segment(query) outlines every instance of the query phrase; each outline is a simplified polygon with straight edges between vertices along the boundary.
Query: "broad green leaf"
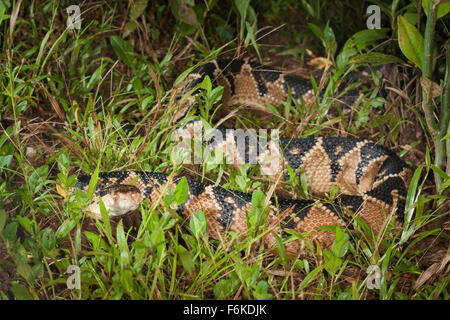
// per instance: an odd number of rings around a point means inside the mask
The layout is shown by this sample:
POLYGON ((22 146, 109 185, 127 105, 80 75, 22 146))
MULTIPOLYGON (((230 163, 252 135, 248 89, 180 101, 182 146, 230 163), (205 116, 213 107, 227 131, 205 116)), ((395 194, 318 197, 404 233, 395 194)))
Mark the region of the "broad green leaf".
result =
POLYGON ((36 225, 35 222, 33 227, 33 221, 27 217, 20 216, 16 216, 17 221, 18 221, 25 230, 31 234, 34 235, 36 230, 36 225))
POLYGON ((332 252, 339 258, 343 258, 348 250, 349 246, 350 248, 349 236, 348 234, 343 232, 340 227, 336 227, 336 236, 335 241, 332 248, 332 252))
POLYGON ((252 202, 252 207, 248 214, 248 220, 249 226, 256 226, 257 223, 260 219, 261 213, 263 212, 265 199, 266 197, 262 191, 258 189, 252 193, 252 197, 251 204, 252 202))
POLYGON ((129 43, 121 38, 117 36, 111 36, 110 41, 110 43, 118 57, 126 64, 130 67, 132 68, 133 66, 132 60, 134 53, 133 49, 129 43))
POLYGON ((5 167, 9 167, 10 163, 11 164, 13 157, 12 155, 8 155, 4 156, 0 156, 0 169, 4 168, 5 167))
POLYGON ((189 223, 192 231, 196 238, 198 238, 202 237, 202 235, 206 233, 206 228, 207 224, 205 215, 204 214, 201 210, 196 210, 192 215, 191 219, 189 223))
POLYGON ((260 213, 264 208, 264 204, 266 196, 265 195, 261 190, 257 189, 252 194, 252 201, 251 199, 252 207, 253 207, 257 208, 259 211, 260 213))
POLYGON ((14 221, 15 222, 12 222, 7 225, 6 226, 2 232, 2 235, 6 240, 13 241, 16 239, 16 235, 18 226, 18 223, 14 221))
POLYGON ((191 275, 194 269, 194 261, 192 256, 190 252, 186 250, 183 246, 179 245, 178 246, 178 252, 180 259, 181 262, 185 271, 187 271, 191 275))
MULTIPOLYGON (((446 15, 450 12, 450 2, 446 1, 448 2, 440 1, 442 2, 438 5, 437 10, 436 19, 440 19, 440 18, 445 16, 446 15)), ((422 5, 423 9, 427 16, 428 16, 428 12, 429 2, 431 0, 422 0, 422 5)))
POLYGON ((63 240, 67 235, 68 233, 72 231, 75 226, 77 225, 77 221, 71 219, 67 219, 59 226, 55 234, 55 235, 57 242, 59 242, 63 240))
POLYGON ((233 294, 235 290, 233 288, 233 283, 231 279, 220 279, 214 286, 214 295, 219 299, 224 299, 228 297, 233 294))
POLYGON ((254 285, 252 286, 254 290, 252 291, 254 296, 257 300, 261 300, 270 299, 272 296, 273 295, 268 292, 269 286, 267 282, 263 280, 260 280, 256 286, 254 285))
POLYGON ((11 289, 10 289, 14 296, 16 300, 29 300, 33 298, 29 295, 29 294, 27 289, 21 284, 16 282, 12 282, 14 283, 11 283, 11 289))
POLYGON ((326 270, 330 275, 334 275, 342 264, 343 261, 332 252, 326 249, 324 249, 323 253, 325 261, 325 266, 324 266, 326 270))
POLYGON ((189 189, 188 183, 186 177, 182 177, 178 183, 175 190, 175 204, 178 205, 184 204, 188 197, 189 189))
POLYGON ((399 58, 398 57, 377 52, 370 52, 361 55, 355 56, 354 57, 350 59, 349 64, 351 65, 357 63, 357 64, 362 63, 367 63, 373 66, 384 65, 384 64, 395 63, 402 63, 403 61, 399 58))
POLYGON ((54 249, 56 244, 56 240, 55 233, 52 229, 48 228, 44 231, 44 232, 41 237, 41 241, 45 248, 50 251, 54 249))
POLYGON ((423 55, 424 47, 424 41, 422 36, 418 30, 402 16, 398 16, 398 36, 399 46, 401 50, 406 57, 420 68, 422 68, 423 55))
POLYGON ((181 0, 169 0, 169 5, 173 15, 174 15, 177 20, 188 25, 195 27, 199 24, 197 18, 196 14, 193 8, 192 9, 193 3, 193 1, 181 0))
POLYGON ((200 86, 201 88, 206 90, 208 94, 211 92, 212 88, 212 83, 210 78, 209 75, 206 75, 203 80, 200 86))
POLYGON ((130 13, 129 15, 131 19, 135 20, 144 13, 148 3, 148 0, 135 0, 131 2, 130 13))

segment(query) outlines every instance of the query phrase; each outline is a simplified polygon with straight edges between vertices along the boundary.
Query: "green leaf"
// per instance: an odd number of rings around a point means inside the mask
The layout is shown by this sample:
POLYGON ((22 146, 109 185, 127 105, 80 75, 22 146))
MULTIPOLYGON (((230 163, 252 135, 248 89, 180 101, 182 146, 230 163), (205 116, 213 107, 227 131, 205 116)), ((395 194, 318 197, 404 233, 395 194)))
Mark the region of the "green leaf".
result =
MULTIPOLYGON (((442 2, 438 5, 437 10, 436 19, 440 19, 440 18, 445 16, 446 15, 450 12, 450 2, 448 2, 440 1, 442 2)), ((429 7, 429 1, 431 0, 422 0, 422 5, 423 9, 427 16, 429 15, 428 9, 429 7)))
POLYGON ((34 227, 36 226, 35 224, 33 228, 33 221, 31 220, 27 217, 17 216, 16 218, 17 220, 26 231, 33 235, 36 228, 34 227))
POLYGON ((29 186, 33 193, 37 193, 47 182, 46 178, 48 174, 48 165, 44 165, 31 172, 33 173, 29 176, 28 181, 29 186))
POLYGON ((206 75, 203 80, 201 84, 200 83, 200 88, 205 89, 209 95, 210 91, 211 93, 212 87, 212 83, 210 78, 209 75, 206 75))
POLYGON ((316 25, 312 23, 308 23, 308 25, 311 30, 317 38, 323 41, 324 39, 324 35, 322 30, 316 25))
POLYGON ((13 294, 16 300, 30 300, 31 298, 26 288, 21 284, 15 282, 11 284, 11 291, 13 294))
POLYGON ((356 64, 367 63, 373 66, 384 65, 384 64, 395 63, 402 63, 403 61, 399 58, 398 57, 377 52, 371 52, 356 56, 350 59, 349 64, 351 65, 356 64))
POLYGON ((135 0, 131 2, 130 13, 129 15, 132 20, 135 20, 144 13, 148 3, 148 0, 135 0))
POLYGON ((128 268, 130 263, 129 252, 129 250, 124 231, 123 226, 123 220, 120 220, 117 226, 116 231, 116 235, 117 241, 120 257, 120 262, 121 268, 128 268))
POLYGON ((266 197, 264 193, 261 190, 257 189, 252 194, 252 201, 251 199, 252 207, 253 207, 257 208, 259 212, 262 212, 264 208, 265 199, 266 197))
POLYGON ((274 233, 275 240, 276 238, 276 243, 275 247, 277 250, 283 264, 285 264, 287 259, 285 246, 284 245, 282 241, 282 238, 275 234, 274 233))
POLYGON ((72 229, 76 226, 77 222, 71 219, 67 219, 59 226, 55 234, 56 240, 59 242, 63 240, 72 229))
POLYGON ((179 75, 178 76, 174 82, 173 87, 175 88, 179 86, 194 69, 197 66, 193 66, 184 71, 179 75))
POLYGON ((223 86, 219 86, 215 88, 214 88, 209 95, 209 97, 208 98, 210 103, 214 105, 215 104, 222 98, 224 88, 223 86))
POLYGON ((181 22, 194 27, 198 26, 198 22, 196 14, 193 8, 192 9, 193 3, 193 1, 183 0, 169 0, 170 10, 171 8, 172 13, 178 21, 182 21, 181 22))
POLYGON ((376 44, 379 40, 388 38, 387 32, 390 30, 387 27, 382 29, 368 29, 360 31, 352 35, 347 41, 344 46, 344 50, 348 48, 356 48, 357 51, 360 51, 364 49, 368 46, 372 44, 376 44))
POLYGON ((102 76, 103 69, 105 68, 107 64, 103 63, 92 73, 92 74, 86 86, 87 90, 91 90, 95 84, 100 82, 102 80, 101 76, 102 76))
POLYGON ((178 183, 175 190, 175 203, 177 206, 182 204, 185 203, 188 197, 189 191, 188 181, 187 181, 186 177, 182 177, 178 183))
MULTIPOLYGON (((443 191, 450 187, 450 178, 447 178, 444 183, 443 183, 439 192, 439 193, 443 193, 443 191)), ((1 228, 0 226, 0 230, 1 232, 1 228)))
MULTIPOLYGON (((101 197, 99 199, 99 207, 103 223, 103 227, 110 244, 114 243, 112 235, 110 219, 109 218, 108 210, 107 210, 103 201, 101 197)), ((97 226, 99 226, 101 222, 97 221, 96 222, 97 226)))
POLYGON ((48 228, 43 232, 41 239, 42 243, 46 249, 50 251, 54 249, 56 244, 55 232, 52 229, 48 228))
POLYGON ((131 46, 128 42, 117 36, 111 36, 110 41, 110 43, 118 57, 126 64, 131 68, 133 68, 134 64, 133 63, 133 59, 132 59, 135 54, 132 47, 131 46))
POLYGON ((332 252, 326 249, 324 249, 323 253, 325 261, 325 268, 327 272, 331 275, 333 275, 337 272, 343 261, 332 252))
POLYGON ((401 244, 407 241, 414 231, 414 226, 409 227, 413 214, 415 210, 415 205, 414 205, 417 201, 417 197, 416 193, 420 192, 419 187, 419 181, 424 165, 422 164, 416 169, 411 179, 407 194, 406 201, 406 205, 405 209, 406 211, 404 221, 404 230, 402 233, 399 244, 401 244))
POLYGON ((399 46, 402 52, 406 57, 420 68, 422 68, 424 45, 424 41, 422 36, 418 30, 402 16, 398 16, 398 36, 399 46))
POLYGON ((1 233, 5 225, 7 217, 6 211, 4 209, 0 209, 0 233, 1 233))
POLYGON ((93 199, 92 198, 96 189, 100 167, 99 168, 100 162, 98 162, 97 166, 94 172, 91 177, 88 188, 87 195, 89 199, 93 199))
POLYGON ((0 169, 4 168, 5 167, 9 167, 10 163, 11 164, 13 156, 11 155, 8 155, 4 156, 0 156, 0 169))
POLYGON ((310 16, 315 17, 316 17, 315 11, 313 7, 307 2, 309 1, 303 0, 302 0, 302 4, 305 8, 310 16))
POLYGON ((231 279, 220 279, 214 286, 214 294, 216 298, 220 299, 224 299, 230 296, 234 293, 233 287, 233 283, 231 279))
POLYGON ((32 267, 32 273, 31 275, 32 279, 37 279, 35 278, 43 277, 44 273, 44 265, 42 263, 38 263, 32 267))
POLYGON ((17 255, 14 259, 14 260, 16 267, 16 272, 28 281, 32 281, 32 269, 28 263, 27 264, 25 259, 18 258, 17 255))
POLYGON ((340 258, 344 257, 349 248, 350 244, 349 240, 349 236, 348 234, 343 232, 340 227, 336 226, 336 236, 335 241, 332 248, 332 252, 338 257, 340 258))
POLYGON ((267 282, 263 280, 260 280, 256 286, 254 285, 252 286, 254 290, 253 289, 253 294, 256 299, 259 300, 270 299, 272 296, 272 294, 268 293, 269 286, 267 282))
POLYGON ((317 274, 321 272, 323 270, 324 266, 322 265, 320 265, 306 275, 302 282, 297 286, 296 290, 299 291, 303 290, 313 281, 317 274))
POLYGON ((14 221, 14 222, 9 223, 4 229, 2 232, 3 237, 7 240, 12 241, 13 241, 16 239, 16 235, 18 226, 18 223, 14 221))
POLYGON ((257 224, 260 219, 262 213, 264 208, 265 197, 266 197, 262 191, 258 189, 252 193, 252 207, 250 211, 249 210, 247 220, 249 228, 250 227, 256 227, 257 224))
POLYGON ((195 237, 198 238, 202 237, 205 234, 206 230, 207 223, 206 218, 204 214, 201 210, 198 210, 194 211, 191 218, 189 222, 190 227, 195 237))
POLYGON ((300 178, 300 182, 302 191, 304 196, 307 197, 308 195, 308 183, 306 175, 304 171, 303 166, 301 166, 300 169, 300 175, 299 173, 300 178))
POLYGON ((186 250, 183 246, 179 245, 178 246, 178 252, 180 259, 181 262, 185 271, 187 271, 191 275, 194 269, 194 263, 193 258, 190 252, 186 250))

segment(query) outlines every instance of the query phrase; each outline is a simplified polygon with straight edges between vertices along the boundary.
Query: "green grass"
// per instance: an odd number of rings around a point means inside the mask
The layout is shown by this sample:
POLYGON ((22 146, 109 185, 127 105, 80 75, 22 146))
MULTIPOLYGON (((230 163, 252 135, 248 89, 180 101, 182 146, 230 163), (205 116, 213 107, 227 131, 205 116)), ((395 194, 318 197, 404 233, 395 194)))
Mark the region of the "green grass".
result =
MULTIPOLYGON (((73 3, 62 1, 23 1, 16 17, 14 8, 20 2, 0 1, 0 31, 2 35, 0 67, 0 299, 397 299, 448 299, 449 269, 445 256, 448 246, 449 172, 434 165, 436 143, 420 106, 420 99, 397 83, 395 88, 410 98, 384 101, 373 87, 365 91, 368 101, 362 101, 349 112, 333 106, 333 101, 343 93, 340 87, 359 63, 402 60, 396 39, 395 15, 415 12, 414 5, 395 2, 397 8, 382 5, 384 19, 391 22, 369 40, 365 37, 365 4, 350 2, 349 7, 316 1, 272 1, 268 3, 200 1, 191 9, 185 1, 150 1, 146 8, 120 1, 81 5, 83 21, 80 30, 67 30, 65 7, 73 3), (273 255, 259 241, 268 230, 256 222, 263 214, 263 202, 272 184, 258 174, 258 170, 234 170, 230 165, 181 167, 172 165, 170 136, 176 128, 172 120, 176 106, 172 86, 192 67, 221 55, 230 55, 236 51, 279 61, 294 61, 296 67, 305 65, 311 55, 328 57, 335 64, 322 80, 310 78, 316 87, 327 89, 326 98, 312 106, 294 105, 287 100, 268 121, 243 109, 232 118, 236 127, 279 129, 282 135, 298 137, 344 135, 364 137, 390 147, 416 169, 408 193, 405 223, 398 235, 388 236, 390 225, 383 237, 375 237, 362 221, 355 222, 356 233, 334 228, 337 238, 331 251, 311 245, 307 255, 293 257, 285 252, 284 242, 306 236, 293 233, 285 239, 279 239, 273 255), (220 241, 209 238, 203 212, 196 212, 190 221, 186 221, 170 207, 184 196, 182 186, 156 203, 145 202, 139 209, 138 222, 109 220, 105 211, 103 221, 94 221, 83 214, 91 199, 80 192, 69 194, 78 174, 114 170, 142 170, 167 173, 172 177, 184 173, 199 180, 246 192, 254 190, 252 201, 255 211, 250 213, 248 238, 229 233, 220 241), (81 290, 69 290, 66 284, 69 265, 78 265, 81 271, 81 290), (379 289, 369 289, 368 268, 376 265, 380 270, 379 289), (344 25, 349 16, 361 16, 361 20, 344 25), (437 174, 442 181, 440 189, 436 188, 433 177, 437 174), (410 135, 411 125, 416 125, 421 134, 410 135), (182 17, 177 9, 185 5, 182 17)), ((210 121, 221 89, 211 88, 202 95, 201 107, 206 121, 210 121)), ((441 52, 448 35, 448 26, 438 19, 435 35, 437 52, 441 52)), ((288 189, 297 195, 310 196, 301 175, 288 183, 288 189)), ((435 80, 444 86, 445 62, 436 64, 435 80)), ((436 54, 437 62, 445 61, 445 54, 436 54)), ((362 83, 349 84, 360 90, 362 83)), ((374 73, 370 81, 381 81, 374 73)), ((436 97, 434 103, 439 106, 442 98, 436 97)), ((310 77, 310 68, 302 75, 310 77)))

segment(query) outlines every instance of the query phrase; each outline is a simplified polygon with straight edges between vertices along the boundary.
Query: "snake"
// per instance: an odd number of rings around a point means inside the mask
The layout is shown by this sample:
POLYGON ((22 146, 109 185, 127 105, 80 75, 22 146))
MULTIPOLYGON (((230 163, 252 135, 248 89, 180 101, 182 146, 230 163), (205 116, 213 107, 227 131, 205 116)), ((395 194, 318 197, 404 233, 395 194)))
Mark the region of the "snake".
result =
MULTIPOLYGON (((256 207, 252 194, 224 188, 218 185, 159 172, 127 171, 100 172, 92 201, 87 210, 92 217, 101 219, 100 198, 110 217, 120 216, 137 209, 147 197, 151 205, 159 203, 163 197, 175 191, 182 180, 187 180, 188 193, 185 200, 171 206, 180 215, 188 221, 198 209, 205 215, 209 235, 215 239, 223 239, 227 231, 246 236, 250 229, 249 214, 257 212, 262 223, 259 236, 267 248, 274 248, 280 239, 286 239, 284 245, 287 251, 295 253, 304 253, 306 242, 315 242, 329 248, 335 242, 336 233, 332 227, 337 227, 354 230, 357 223, 363 222, 378 236, 390 225, 401 226, 405 218, 406 198, 412 169, 392 151, 379 144, 361 138, 334 136, 299 138, 294 137, 274 139, 266 143, 266 148, 250 148, 251 136, 245 132, 240 144, 237 136, 218 126, 213 138, 204 138, 201 142, 214 150, 225 149, 224 155, 240 164, 248 162, 253 154, 260 167, 269 171, 273 181, 286 180, 293 176, 299 181, 306 181, 308 191, 312 196, 305 199, 272 195, 256 207), (339 195, 333 198, 330 193, 339 195)), ((178 121, 198 109, 198 98, 202 92, 198 87, 208 76, 213 86, 223 86, 222 106, 244 105, 254 109, 266 111, 266 104, 277 106, 290 97, 299 103, 308 103, 317 98, 314 88, 309 81, 267 67, 250 59, 217 59, 192 69, 178 89, 179 108, 174 118, 178 121)), ((93 176, 88 174, 79 174, 74 188, 86 191, 93 176)), ((186 123, 177 133, 193 133, 200 121, 186 123)))

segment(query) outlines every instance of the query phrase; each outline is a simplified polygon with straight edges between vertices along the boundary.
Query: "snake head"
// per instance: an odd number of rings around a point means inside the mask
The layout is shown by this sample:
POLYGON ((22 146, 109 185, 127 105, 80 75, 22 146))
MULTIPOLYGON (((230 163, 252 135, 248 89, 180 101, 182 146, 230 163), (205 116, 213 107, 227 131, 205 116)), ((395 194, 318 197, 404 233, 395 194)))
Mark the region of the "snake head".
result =
POLYGON ((102 219, 99 202, 100 197, 101 198, 108 212, 109 217, 122 216, 134 210, 136 210, 143 199, 143 195, 137 187, 132 185, 116 184, 103 188, 95 193, 92 203, 87 207, 94 217, 98 219, 102 219))

